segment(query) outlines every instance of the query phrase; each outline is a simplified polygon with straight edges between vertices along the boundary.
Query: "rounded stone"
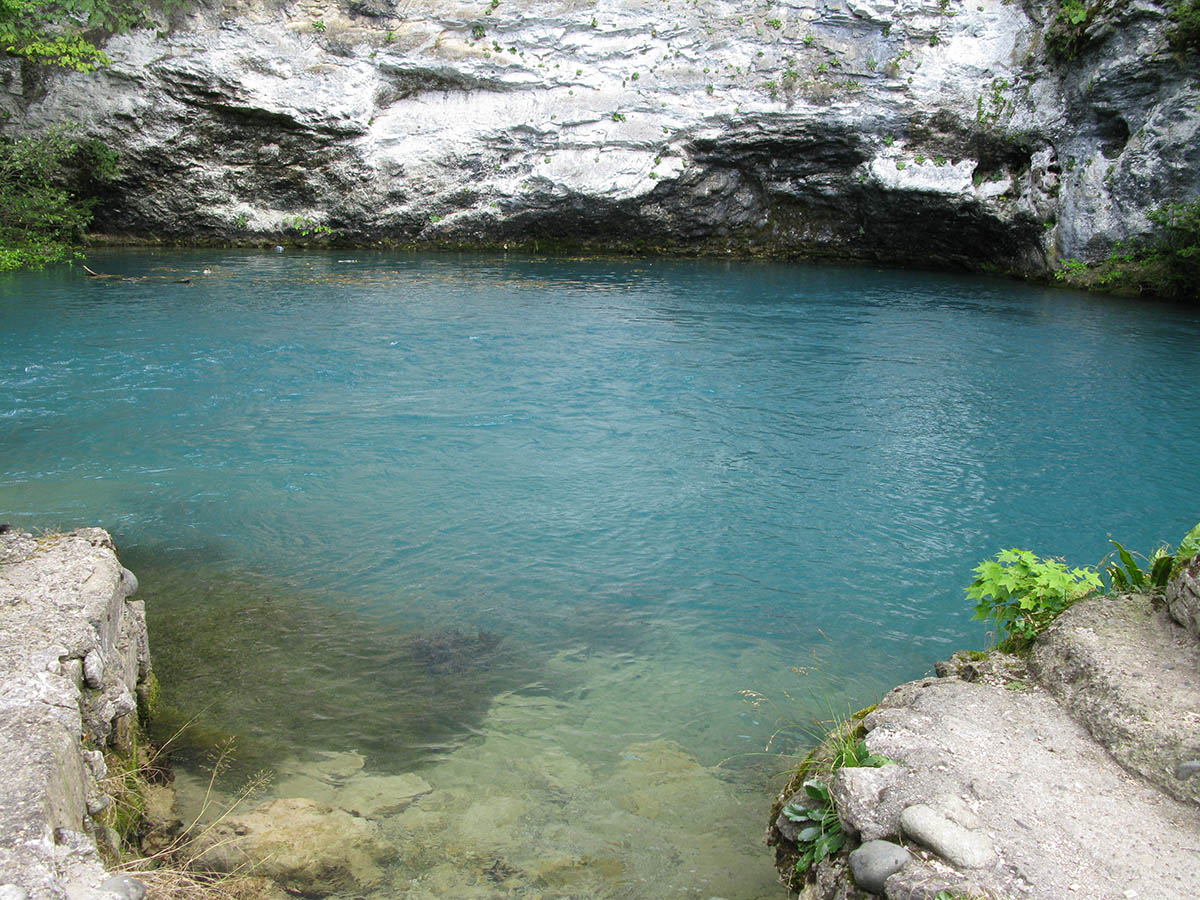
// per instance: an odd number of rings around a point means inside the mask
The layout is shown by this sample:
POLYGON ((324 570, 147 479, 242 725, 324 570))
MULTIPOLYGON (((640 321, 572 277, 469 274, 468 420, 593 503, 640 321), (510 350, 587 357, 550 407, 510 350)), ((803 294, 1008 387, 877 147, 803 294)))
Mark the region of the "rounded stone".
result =
POLYGON ((100 891, 118 895, 123 900, 144 900, 147 892, 146 885, 139 880, 126 875, 114 875, 100 884, 100 891))
POLYGON ((884 840, 873 840, 865 843, 849 854, 850 871, 856 885, 867 892, 878 894, 883 894, 886 879, 904 867, 913 858, 908 850, 892 842, 884 840))
POLYGON ((965 828, 929 806, 922 804, 915 804, 906 808, 901 815, 900 824, 905 835, 933 851, 957 867, 970 869, 989 867, 996 861, 996 854, 993 844, 986 835, 965 828))

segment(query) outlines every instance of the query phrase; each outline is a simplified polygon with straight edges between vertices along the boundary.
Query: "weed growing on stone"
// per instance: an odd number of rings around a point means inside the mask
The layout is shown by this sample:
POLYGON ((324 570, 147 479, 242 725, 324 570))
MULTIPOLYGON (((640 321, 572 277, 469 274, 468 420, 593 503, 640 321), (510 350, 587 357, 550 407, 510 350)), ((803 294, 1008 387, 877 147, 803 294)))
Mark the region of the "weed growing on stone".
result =
POLYGON ((1087 30, 1092 21, 1093 8, 1082 0, 1059 0, 1058 8, 1046 38, 1046 44, 1051 54, 1061 60, 1068 61, 1075 59, 1088 42, 1087 30))
POLYGON ((822 742, 801 764, 793 781, 803 779, 804 800, 786 804, 780 811, 786 818, 801 825, 795 840, 799 854, 794 869, 796 875, 803 875, 823 859, 842 849, 846 840, 828 786, 829 778, 840 769, 850 767, 878 767, 891 764, 893 760, 869 750, 864 739, 863 718, 875 707, 869 707, 845 718, 832 717, 833 724, 822 742), (816 778, 807 777, 819 772, 816 778))
POLYGON ((846 839, 827 786, 817 780, 804 783, 804 790, 808 797, 815 805, 811 807, 793 803, 786 805, 782 811, 784 816, 802 826, 797 835, 797 844, 801 851, 795 866, 795 873, 803 874, 829 855, 841 849, 846 839))
POLYGON ((998 646, 1011 651, 1025 647, 1056 617, 1078 599, 1102 587, 1099 574, 1091 568, 1069 568, 1060 560, 1039 558, 1029 550, 1009 549, 1000 552, 994 559, 984 560, 974 570, 978 576, 966 589, 967 598, 976 601, 974 618, 978 620, 995 620, 998 632, 1005 634, 998 646))
POLYGON ((1111 555, 1102 560, 1100 567, 1109 577, 1112 590, 1149 592, 1162 591, 1171 577, 1177 574, 1190 559, 1200 553, 1200 524, 1197 524, 1185 535, 1176 551, 1172 553, 1167 544, 1160 544, 1147 556, 1130 552, 1121 543, 1110 539, 1110 543, 1116 547, 1117 560, 1111 559, 1111 555), (1146 566, 1145 570, 1136 562, 1135 557, 1140 557, 1146 566))
POLYGON ((1101 565, 1109 577, 1114 590, 1159 591, 1164 589, 1169 579, 1175 556, 1168 552, 1165 545, 1157 547, 1149 557, 1142 557, 1150 569, 1145 573, 1134 559, 1134 555, 1118 542, 1110 539, 1110 543, 1116 547, 1119 561, 1106 561, 1101 565))

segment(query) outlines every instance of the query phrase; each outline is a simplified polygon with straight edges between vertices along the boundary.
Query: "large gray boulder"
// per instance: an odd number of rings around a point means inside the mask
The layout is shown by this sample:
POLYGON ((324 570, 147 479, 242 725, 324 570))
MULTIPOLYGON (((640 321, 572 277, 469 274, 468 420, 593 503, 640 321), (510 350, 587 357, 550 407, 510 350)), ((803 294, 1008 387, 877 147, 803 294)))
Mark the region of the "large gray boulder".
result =
MULTIPOLYGON (((882 881, 887 900, 931 900, 942 889, 961 896, 1025 897, 1050 900, 1066 897, 1154 897, 1158 900, 1192 900, 1200 880, 1200 862, 1193 850, 1200 827, 1200 808, 1175 800, 1129 773, 1029 673, 1014 670, 1011 659, 982 678, 976 669, 963 677, 926 678, 897 687, 863 720, 867 749, 896 761, 879 769, 839 770, 831 792, 847 830, 862 835, 899 833, 914 858, 882 881), (1113 823, 1139 823, 1122 831, 1120 853, 1112 852, 1113 823)), ((845 864, 821 865, 806 898, 848 897, 845 864)))

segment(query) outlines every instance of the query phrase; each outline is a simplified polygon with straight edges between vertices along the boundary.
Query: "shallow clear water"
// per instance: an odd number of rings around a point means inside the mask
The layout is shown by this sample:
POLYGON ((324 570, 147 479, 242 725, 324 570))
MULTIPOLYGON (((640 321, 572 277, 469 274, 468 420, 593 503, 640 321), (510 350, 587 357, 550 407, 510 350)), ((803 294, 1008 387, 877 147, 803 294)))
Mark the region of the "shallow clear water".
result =
POLYGON ((958 648, 986 642, 961 593, 977 560, 1013 544, 1095 565, 1111 536, 1136 549, 1179 538, 1200 516, 1200 317, 1187 310, 968 277, 763 264, 211 251, 93 254, 92 268, 138 276, 135 281, 85 279, 77 269, 0 276, 0 518, 32 527, 106 526, 141 580, 171 723, 197 716, 196 744, 235 733, 245 765, 277 768, 277 793, 322 793, 320 760, 356 758, 366 774, 420 773, 432 792, 378 824, 402 850, 374 884, 390 896, 488 896, 489 889, 544 896, 772 896, 769 850, 756 846, 781 761, 771 753, 802 750, 815 721, 863 705, 958 648))

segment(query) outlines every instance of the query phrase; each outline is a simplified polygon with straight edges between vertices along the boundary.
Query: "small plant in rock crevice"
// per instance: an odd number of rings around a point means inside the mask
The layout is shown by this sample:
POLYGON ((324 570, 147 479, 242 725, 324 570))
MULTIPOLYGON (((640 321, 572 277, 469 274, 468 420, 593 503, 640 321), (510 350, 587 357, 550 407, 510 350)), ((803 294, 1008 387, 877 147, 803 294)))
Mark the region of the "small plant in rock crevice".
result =
POLYGON ((1118 542, 1110 539, 1110 543, 1116 547, 1119 561, 1106 562, 1102 566, 1115 590, 1158 591, 1164 589, 1170 576, 1175 557, 1164 546, 1160 546, 1147 557, 1142 557, 1149 566, 1149 572, 1144 572, 1134 559, 1134 555, 1118 542))
POLYGON ((786 804, 780 811, 786 818, 800 826, 796 838, 798 856, 794 869, 797 875, 804 875, 822 860, 842 849, 846 840, 828 784, 833 774, 844 768, 879 767, 894 763, 891 759, 868 749, 864 737, 863 720, 875 707, 868 707, 846 718, 836 717, 824 740, 805 760, 797 770, 793 781, 804 778, 802 787, 806 800, 786 804))
POLYGON ((1112 590, 1150 592, 1163 590, 1170 579, 1179 573, 1185 564, 1200 552, 1200 522, 1184 536, 1175 552, 1171 552, 1168 545, 1162 543, 1147 556, 1130 552, 1120 542, 1109 540, 1117 549, 1118 561, 1110 561, 1107 557, 1100 565, 1109 576, 1112 590), (1146 572, 1135 561, 1135 556, 1140 556, 1148 566, 1146 572))
POLYGON ((841 849, 846 840, 836 809, 827 786, 818 781, 806 781, 803 786, 807 797, 817 805, 809 807, 794 803, 786 805, 782 811, 784 817, 801 825, 796 841, 801 853, 795 865, 795 873, 803 874, 825 858, 841 849))

